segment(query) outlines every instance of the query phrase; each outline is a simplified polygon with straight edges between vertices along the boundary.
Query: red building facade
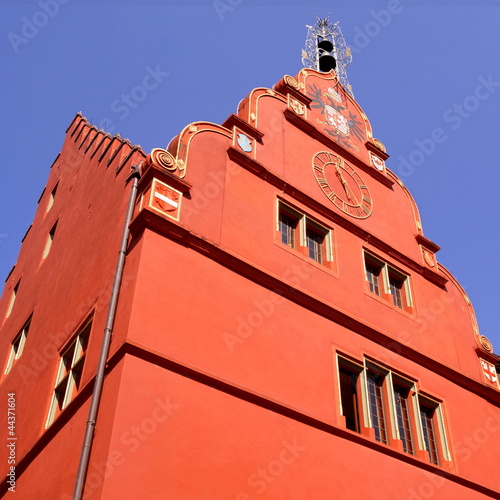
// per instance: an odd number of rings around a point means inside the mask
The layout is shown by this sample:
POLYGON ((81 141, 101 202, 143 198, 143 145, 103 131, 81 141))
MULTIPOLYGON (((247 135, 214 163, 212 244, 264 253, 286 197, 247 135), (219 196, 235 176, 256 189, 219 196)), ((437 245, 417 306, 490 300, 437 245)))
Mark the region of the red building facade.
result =
POLYGON ((103 337, 112 333, 88 464, 82 476, 85 499, 323 499, 327 498, 404 499, 447 498, 468 499, 499 498, 500 484, 496 470, 500 455, 500 390, 491 343, 479 333, 470 301, 456 279, 435 259, 439 247, 424 236, 417 208, 405 185, 385 166, 388 155, 359 105, 339 83, 334 73, 304 69, 295 77, 286 76, 271 89, 256 88, 221 126, 203 121, 188 125, 165 149, 154 149, 149 155, 118 137, 109 137, 78 114, 69 127, 61 154, 54 162, 33 223, 25 238, 17 263, 8 278, 0 304, 2 377, 1 396, 13 405, 12 435, 7 431, 8 457, 0 463, 5 498, 14 490, 20 499, 71 499, 75 485, 103 337), (118 288, 113 287, 123 225, 129 226, 125 264, 118 288), (131 223, 126 225, 127 205, 138 183, 131 223), (115 288, 120 291, 116 311, 109 308, 115 288))

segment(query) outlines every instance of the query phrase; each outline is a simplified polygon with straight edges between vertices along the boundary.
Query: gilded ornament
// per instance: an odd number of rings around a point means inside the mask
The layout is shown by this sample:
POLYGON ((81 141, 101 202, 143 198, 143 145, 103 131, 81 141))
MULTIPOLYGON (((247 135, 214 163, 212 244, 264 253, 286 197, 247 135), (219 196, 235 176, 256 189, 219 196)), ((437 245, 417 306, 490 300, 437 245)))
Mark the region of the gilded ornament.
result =
POLYGON ((168 170, 175 170, 176 166, 176 162, 174 157, 167 151, 163 149, 159 148, 154 148, 151 152, 149 156, 151 160, 151 163, 168 170))
POLYGON ((373 138, 373 143, 377 149, 381 150, 382 152, 386 153, 386 149, 383 143, 379 140, 375 138, 373 138))
POLYGON ((172 154, 165 150, 160 148, 154 148, 148 156, 145 162, 147 166, 152 164, 176 174, 181 178, 185 176, 186 170, 185 162, 181 159, 176 160, 172 154))
POLYGON ((489 339, 486 337, 482 335, 480 337, 480 342, 481 346, 485 351, 489 352, 493 352, 493 347, 489 339))
POLYGON ((182 159, 178 159, 176 162, 178 170, 179 170, 179 175, 181 178, 185 176, 186 170, 186 165, 184 160, 182 159))
POLYGON ((292 110, 298 115, 304 115, 305 111, 304 107, 298 100, 291 98, 289 101, 289 105, 292 110))
POLYGON ((299 89, 299 84, 296 79, 289 75, 285 75, 284 79, 285 83, 296 89, 299 89))

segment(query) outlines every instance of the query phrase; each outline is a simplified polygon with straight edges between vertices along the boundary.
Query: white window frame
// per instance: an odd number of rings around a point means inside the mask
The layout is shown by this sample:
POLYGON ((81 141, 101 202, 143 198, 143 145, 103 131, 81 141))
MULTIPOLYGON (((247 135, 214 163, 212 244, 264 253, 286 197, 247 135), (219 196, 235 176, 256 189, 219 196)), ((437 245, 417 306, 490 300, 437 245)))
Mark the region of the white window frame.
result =
POLYGON ((13 289, 11 295, 7 309, 5 318, 8 318, 12 312, 17 296, 21 280, 22 279, 19 279, 13 289))
POLYGON ((57 220, 51 228, 47 237, 46 243, 42 254, 42 260, 46 259, 50 252, 57 228, 58 221, 57 220))
MULTIPOLYGON (((359 372, 360 388, 361 407, 362 405, 361 412, 358 407, 358 418, 361 420, 362 415, 365 425, 366 423, 365 412, 364 395, 366 386, 363 382, 363 378, 365 371, 365 367, 361 364, 351 360, 337 353, 335 357, 336 359, 336 371, 337 381, 340 381, 340 365, 341 363, 348 367, 352 369, 353 372, 359 372)), ((342 396, 341 387, 340 383, 337 383, 338 398, 340 410, 340 414, 344 416, 344 413, 342 405, 342 396)), ((361 421, 359 422, 361 425, 361 421)))
POLYGON ((54 187, 51 191, 49 195, 49 197, 46 208, 46 213, 49 212, 52 207, 54 203, 55 197, 57 190, 59 182, 57 182, 54 187))
MULTIPOLYGON (((297 219, 297 227, 296 242, 297 244, 295 250, 298 250, 299 246, 307 249, 307 228, 310 227, 317 232, 323 235, 325 248, 325 262, 333 262, 334 258, 333 251, 332 234, 332 230, 291 206, 277 197, 276 204, 276 231, 280 232, 280 214, 282 211, 289 212, 293 217, 297 219)), ((314 262, 318 262, 315 260, 310 258, 314 262)))
POLYGON ((23 352, 24 347, 28 333, 31 321, 31 316, 21 330, 11 343, 11 347, 6 367, 4 373, 6 375, 10 372, 13 366, 15 361, 20 358, 23 352))
MULTIPOLYGON (((46 428, 50 426, 56 418, 57 410, 59 406, 59 400, 57 396, 59 387, 64 380, 67 379, 66 385, 62 402, 60 406, 60 411, 64 410, 73 399, 73 394, 76 382, 76 377, 74 371, 77 366, 86 355, 87 350, 82 349, 86 336, 87 348, 92 324, 92 317, 84 323, 84 324, 75 338, 70 342, 61 355, 55 383, 53 391, 46 424, 46 428), (67 369, 65 367, 65 355, 74 348, 69 365, 67 369)), ((82 371, 83 373, 83 366, 81 366, 82 371)))
MULTIPOLYGON (((364 358, 364 366, 362 382, 363 390, 363 405, 366 410, 366 419, 367 427, 373 428, 373 423, 371 418, 370 405, 368 390, 368 372, 371 370, 380 372, 384 379, 382 386, 383 400, 389 401, 388 388, 388 377, 391 373, 389 369, 369 359, 364 358)), ((384 415, 384 420, 386 425, 386 435, 389 436, 389 430, 387 427, 390 423, 392 426, 392 416, 389 402, 389 415, 384 415)))
POLYGON ((420 394, 414 394, 414 404, 418 433, 418 442, 421 450, 427 452, 420 413, 420 406, 421 402, 425 406, 434 408, 434 413, 436 440, 436 444, 443 458, 447 461, 451 461, 451 455, 444 422, 444 417, 441 403, 427 396, 420 394))
MULTIPOLYGON (((417 393, 416 382, 391 371, 388 374, 390 386, 389 395, 389 402, 391 417, 392 436, 395 439, 401 440, 401 436, 399 430, 399 424, 397 418, 397 412, 394 391, 394 384, 395 384, 407 389, 409 394, 408 400, 408 414, 414 417, 416 416, 412 408, 414 408, 414 403, 413 396, 417 393)), ((413 449, 415 450, 415 438, 412 432, 413 449)), ((418 414, 419 422, 421 417, 418 414)))
MULTIPOLYGON (((420 411, 421 406, 433 409, 433 427, 438 457, 447 461, 452 461, 448 438, 446 430, 443 403, 426 394, 419 392, 417 382, 386 366, 380 364, 370 358, 364 357, 362 363, 334 350, 337 386, 337 393, 340 415, 344 415, 342 404, 342 391, 340 381, 340 364, 350 367, 352 371, 359 373, 359 397, 358 416, 360 426, 373 429, 373 424, 371 416, 367 377, 370 370, 380 374, 384 379, 381 389, 384 401, 386 432, 389 447, 392 440, 401 440, 399 428, 394 390, 395 385, 408 389, 407 406, 411 437, 412 453, 407 453, 412 456, 419 456, 418 451, 428 453, 426 445, 420 411)), ((441 467, 442 463, 434 465, 441 467)))
POLYGON ((363 248, 363 269, 365 281, 368 282, 368 276, 366 266, 367 262, 373 261, 373 263, 381 268, 380 276, 382 283, 378 283, 380 288, 386 296, 392 296, 390 288, 390 274, 394 275, 403 282, 405 306, 410 308, 413 307, 413 297, 410 284, 410 276, 363 248))

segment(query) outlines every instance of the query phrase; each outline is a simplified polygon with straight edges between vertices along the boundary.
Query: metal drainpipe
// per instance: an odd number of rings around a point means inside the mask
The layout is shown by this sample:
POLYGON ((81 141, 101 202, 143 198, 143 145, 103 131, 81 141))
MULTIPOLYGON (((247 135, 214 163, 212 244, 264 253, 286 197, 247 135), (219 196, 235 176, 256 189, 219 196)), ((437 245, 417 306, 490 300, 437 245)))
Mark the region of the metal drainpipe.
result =
POLYGON ((73 495, 73 500, 81 500, 82 498, 93 440, 98 410, 101 398, 107 358, 111 341, 113 324, 115 319, 117 302, 122 280, 124 266, 129 234, 129 225, 131 221, 138 189, 138 182, 140 177, 139 170, 140 164, 132 167, 133 171, 126 181, 133 177, 131 190, 117 263, 114 278, 112 292, 108 312, 95 379, 88 419, 75 483, 75 487, 73 495))

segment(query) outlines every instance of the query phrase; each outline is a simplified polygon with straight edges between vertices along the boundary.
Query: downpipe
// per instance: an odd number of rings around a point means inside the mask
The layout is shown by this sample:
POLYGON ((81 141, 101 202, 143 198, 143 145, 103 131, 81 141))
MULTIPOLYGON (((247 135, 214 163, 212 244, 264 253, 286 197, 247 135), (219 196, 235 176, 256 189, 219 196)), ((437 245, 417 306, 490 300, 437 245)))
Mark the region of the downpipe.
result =
POLYGON ((129 227, 132 217, 138 190, 138 184, 140 177, 139 169, 141 164, 132 167, 133 171, 127 179, 126 183, 131 179, 133 180, 126 215, 118 258, 114 276, 113 285, 99 358, 96 373, 89 412, 74 489, 73 500, 81 500, 83 493, 89 462, 98 412, 102 394, 107 359, 109 352, 119 293, 121 286, 129 235, 130 233, 129 227))

